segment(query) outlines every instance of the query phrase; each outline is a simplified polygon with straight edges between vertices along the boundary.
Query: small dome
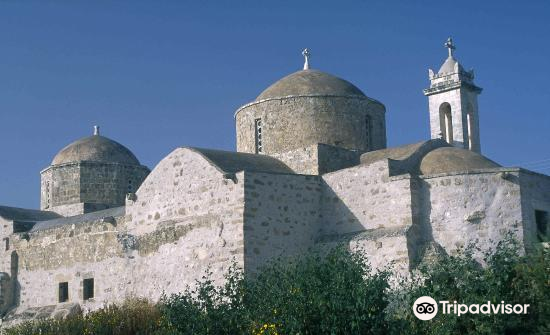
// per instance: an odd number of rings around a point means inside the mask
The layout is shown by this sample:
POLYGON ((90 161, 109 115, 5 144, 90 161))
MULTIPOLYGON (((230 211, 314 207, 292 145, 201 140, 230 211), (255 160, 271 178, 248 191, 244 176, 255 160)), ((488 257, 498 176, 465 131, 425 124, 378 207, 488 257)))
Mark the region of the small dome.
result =
POLYGON ((458 64, 459 68, 459 72, 461 72, 465 70, 463 68, 454 57, 450 56, 445 61, 441 67, 438 72, 438 74, 448 73, 452 73, 455 72, 455 65, 458 64))
POLYGON ((53 165, 83 161, 87 161, 113 163, 118 163, 128 165, 140 165, 139 161, 130 150, 115 141, 99 135, 94 135, 92 136, 83 138, 70 144, 61 150, 53 159, 52 164, 53 165))
POLYGON ((364 93, 354 85, 347 81, 321 71, 308 69, 299 71, 291 74, 281 79, 273 84, 261 93, 256 99, 256 101, 273 98, 277 98, 289 96, 311 95, 347 96, 356 96, 365 97, 364 93))
POLYGON ((453 147, 441 147, 431 151, 424 156, 420 164, 420 170, 421 174, 427 175, 443 173, 464 172, 474 170, 500 167, 500 165, 477 153, 464 149, 453 147))

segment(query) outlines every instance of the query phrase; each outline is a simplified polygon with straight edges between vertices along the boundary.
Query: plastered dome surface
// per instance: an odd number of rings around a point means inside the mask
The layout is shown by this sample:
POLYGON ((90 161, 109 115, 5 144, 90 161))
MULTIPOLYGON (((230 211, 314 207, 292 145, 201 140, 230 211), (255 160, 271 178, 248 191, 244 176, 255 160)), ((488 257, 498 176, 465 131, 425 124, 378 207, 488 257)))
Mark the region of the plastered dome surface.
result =
POLYGON ((70 144, 61 150, 54 158, 51 165, 56 165, 75 162, 85 161, 111 163, 117 163, 127 165, 140 165, 139 161, 131 151, 117 142, 103 136, 97 135, 90 136, 80 139, 70 144))
POLYGON ((500 167, 497 163, 477 153, 465 149, 454 147, 442 147, 431 151, 423 157, 420 166, 420 172, 425 175, 437 174, 441 173, 464 172, 474 170, 493 168, 500 167))
POLYGON ((268 99, 292 96, 354 96, 365 97, 364 93, 354 85, 347 81, 327 73, 321 71, 308 69, 295 72, 277 81, 261 93, 255 100, 258 101, 268 99))

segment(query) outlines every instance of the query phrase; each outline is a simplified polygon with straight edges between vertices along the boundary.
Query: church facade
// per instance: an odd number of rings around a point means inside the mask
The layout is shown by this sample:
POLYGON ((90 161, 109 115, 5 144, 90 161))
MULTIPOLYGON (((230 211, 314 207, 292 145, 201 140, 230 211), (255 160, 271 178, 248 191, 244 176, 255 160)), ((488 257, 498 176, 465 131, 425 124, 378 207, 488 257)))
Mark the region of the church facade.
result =
POLYGON ((439 71, 429 71, 430 86, 424 92, 429 102, 431 139, 400 147, 386 148, 385 105, 369 97, 351 83, 321 71, 310 69, 307 48, 304 69, 282 78, 235 112, 237 152, 185 147, 177 147, 150 171, 124 146, 99 134, 100 130, 63 148, 41 173, 41 210, 0 206, 2 249, 0 253, 0 311, 6 320, 66 315, 80 309, 92 310, 132 296, 158 300, 161 295, 181 292, 210 269, 218 283, 234 261, 246 272, 254 272, 271 259, 298 254, 317 246, 345 245, 362 252, 375 269, 391 264, 397 273, 408 273, 425 260, 442 253, 450 254, 473 242, 484 252, 510 234, 517 238, 527 252, 549 236, 550 177, 516 167, 503 167, 481 155, 478 97, 482 89, 474 84, 474 71, 465 71, 453 54, 454 46, 450 40, 445 44, 450 53, 439 71))

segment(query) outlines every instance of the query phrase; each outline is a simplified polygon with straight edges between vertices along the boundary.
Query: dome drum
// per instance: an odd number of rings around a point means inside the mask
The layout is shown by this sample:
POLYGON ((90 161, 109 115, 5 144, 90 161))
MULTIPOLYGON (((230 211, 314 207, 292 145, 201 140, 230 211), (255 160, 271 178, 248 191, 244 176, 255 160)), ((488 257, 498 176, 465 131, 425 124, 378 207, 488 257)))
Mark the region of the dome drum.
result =
POLYGON ((348 97, 297 96, 280 99, 270 99, 247 105, 240 109, 236 115, 237 137, 237 150, 241 152, 257 153, 258 139, 258 121, 261 121, 261 153, 269 154, 282 153, 320 143, 332 145, 342 148, 363 151, 373 150, 384 148, 386 144, 384 107, 379 103, 364 97, 348 97))

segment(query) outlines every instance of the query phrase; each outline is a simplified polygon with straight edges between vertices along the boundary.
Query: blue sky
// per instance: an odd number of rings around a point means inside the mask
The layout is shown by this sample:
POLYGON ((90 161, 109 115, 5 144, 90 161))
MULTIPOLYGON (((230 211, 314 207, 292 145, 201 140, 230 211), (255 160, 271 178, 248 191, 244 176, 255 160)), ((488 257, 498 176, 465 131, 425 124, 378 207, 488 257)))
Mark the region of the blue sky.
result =
POLYGON ((504 165, 524 163, 536 171, 550 173, 550 98, 549 69, 550 1, 260 1, 0 1, 0 143, 2 161, 0 165, 0 204, 34 208, 39 207, 39 173, 62 147, 79 138, 91 135, 93 124, 100 124, 103 134, 129 147, 143 163, 151 168, 177 146, 194 146, 235 150, 234 110, 252 100, 265 88, 278 79, 302 67, 301 49, 307 47, 312 51, 311 66, 349 80, 369 95, 387 106, 388 146, 395 146, 429 138, 427 100, 421 91, 428 86, 428 67, 438 69, 446 56, 444 40, 451 35, 457 45, 456 56, 466 69, 476 69, 476 83, 485 89, 479 99, 482 150, 485 155, 504 165))

